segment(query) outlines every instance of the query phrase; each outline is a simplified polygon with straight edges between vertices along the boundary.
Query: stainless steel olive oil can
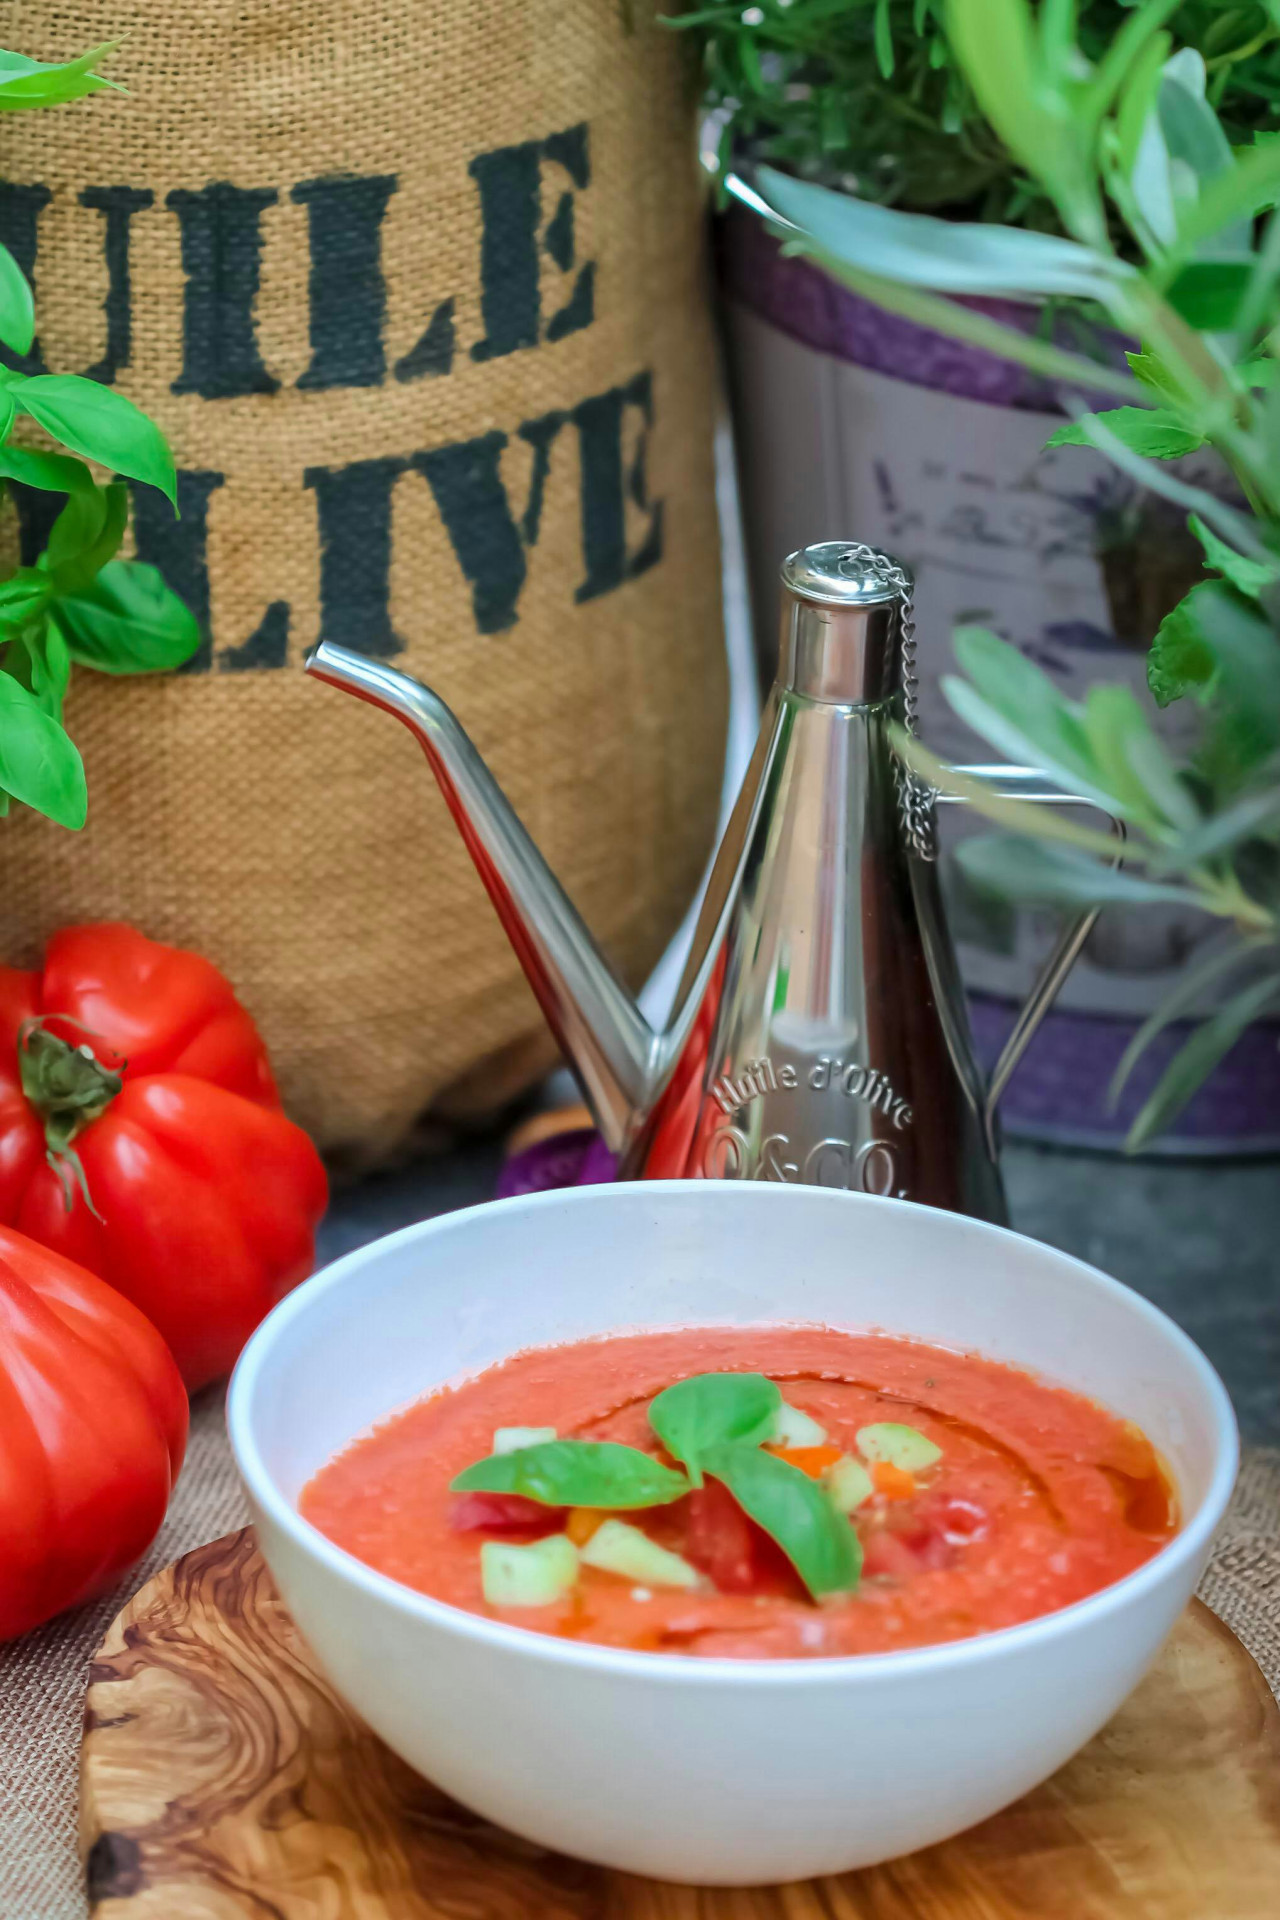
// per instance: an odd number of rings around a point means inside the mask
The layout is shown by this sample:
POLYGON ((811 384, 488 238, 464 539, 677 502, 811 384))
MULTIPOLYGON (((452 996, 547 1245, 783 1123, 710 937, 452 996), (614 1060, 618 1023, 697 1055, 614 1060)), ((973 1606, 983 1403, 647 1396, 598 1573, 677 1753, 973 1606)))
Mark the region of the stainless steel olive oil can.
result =
MULTIPOLYGON (((915 731, 911 576, 892 558, 856 542, 826 542, 793 554, 783 565, 783 626, 778 677, 766 703, 756 749, 714 866, 670 1028, 655 1034, 603 956, 454 717, 429 689, 381 663, 324 642, 308 657, 309 672, 397 715, 418 735, 455 820, 608 1145, 620 1156, 620 1177, 765 1179, 841 1188, 1004 1219, 994 1104, 1093 923, 1088 914, 1068 928, 989 1082, 984 1084, 970 1047, 964 1000, 938 890, 934 820, 939 796, 903 763, 893 744, 894 724, 915 731)), ((1026 800, 1061 801, 1027 769, 965 768, 966 775, 1026 800)))

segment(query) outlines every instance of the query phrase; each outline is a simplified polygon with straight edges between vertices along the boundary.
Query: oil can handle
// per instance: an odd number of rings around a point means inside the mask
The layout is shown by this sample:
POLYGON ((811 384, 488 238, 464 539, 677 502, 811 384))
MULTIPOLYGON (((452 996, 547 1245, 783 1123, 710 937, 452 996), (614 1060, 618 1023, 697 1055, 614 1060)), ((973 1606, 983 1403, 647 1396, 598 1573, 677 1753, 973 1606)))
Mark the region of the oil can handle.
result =
MULTIPOLYGON (((983 1105, 983 1124, 991 1157, 996 1155, 996 1116, 999 1100, 1080 953, 1099 916, 1100 908, 1090 908, 1070 921, 1048 957, 1021 1010, 990 1075, 983 1105)), ((970 783, 988 787, 994 795, 1040 805, 1089 807, 1106 817, 1117 842, 1113 870, 1122 866, 1126 833, 1123 821, 1089 798, 1067 794, 1055 787, 1036 769, 1014 765, 965 765, 954 769, 970 783)), ((938 792, 937 801, 967 804, 963 796, 938 792)))

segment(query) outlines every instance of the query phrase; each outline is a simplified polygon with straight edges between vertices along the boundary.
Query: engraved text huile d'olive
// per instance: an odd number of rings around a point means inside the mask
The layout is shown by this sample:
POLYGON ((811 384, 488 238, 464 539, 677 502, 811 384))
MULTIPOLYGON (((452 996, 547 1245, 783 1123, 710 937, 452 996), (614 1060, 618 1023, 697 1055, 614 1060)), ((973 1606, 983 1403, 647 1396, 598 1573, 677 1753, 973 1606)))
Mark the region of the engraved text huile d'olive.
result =
MULTIPOLYGON (((398 715, 418 737, 526 974, 624 1176, 778 1180, 912 1200, 1003 1220, 994 1104, 1091 928, 1085 915, 1065 932, 987 1085, 972 1054, 963 994, 941 907, 935 853, 936 794, 904 765, 893 744, 894 724, 916 731, 911 577, 890 557, 855 542, 828 542, 793 554, 783 566, 784 612, 779 677, 766 702, 756 747, 710 877, 671 1025, 655 1034, 599 949, 451 712, 428 688, 381 662, 324 642, 307 659, 312 675, 398 715)), ((1029 801, 1062 801, 1026 768, 965 768, 966 775, 1029 801)))

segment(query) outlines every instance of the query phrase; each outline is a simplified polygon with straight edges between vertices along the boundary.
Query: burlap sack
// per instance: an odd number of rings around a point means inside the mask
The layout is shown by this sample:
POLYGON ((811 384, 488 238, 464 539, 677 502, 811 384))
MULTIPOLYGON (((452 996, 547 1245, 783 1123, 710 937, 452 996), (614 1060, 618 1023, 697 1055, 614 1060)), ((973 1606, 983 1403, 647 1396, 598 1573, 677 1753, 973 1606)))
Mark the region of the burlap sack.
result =
POLYGON ((467 1074, 472 1106, 506 1091, 499 1055, 529 1075, 546 1055, 539 1016, 414 743, 393 721, 303 678, 302 651, 320 635, 387 657, 433 683, 460 713, 596 933, 633 981, 653 964, 691 895, 711 834, 722 760, 724 685, 711 459, 713 383, 692 130, 693 93, 680 44, 653 23, 649 0, 362 0, 33 0, 7 11, 4 43, 39 58, 63 57, 128 30, 110 71, 131 93, 4 120, 0 233, 34 274, 44 363, 110 380, 163 423, 181 468, 181 521, 144 488, 137 499, 136 543, 207 622, 208 642, 190 672, 148 683, 77 675, 66 717, 88 763, 91 823, 79 840, 30 816, 3 824, 0 953, 28 960, 56 924, 106 914, 202 950, 228 971, 266 1033, 289 1105, 325 1147, 366 1161, 393 1144, 437 1092, 467 1074))

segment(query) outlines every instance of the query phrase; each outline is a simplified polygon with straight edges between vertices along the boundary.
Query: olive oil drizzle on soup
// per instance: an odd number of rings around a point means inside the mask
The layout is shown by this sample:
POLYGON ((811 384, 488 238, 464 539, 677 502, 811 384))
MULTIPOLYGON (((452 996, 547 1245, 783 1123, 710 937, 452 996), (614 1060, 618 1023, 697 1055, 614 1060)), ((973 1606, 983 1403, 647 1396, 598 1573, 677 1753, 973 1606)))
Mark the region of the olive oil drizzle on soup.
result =
POLYGON ((1174 1492, 1153 1447, 1139 1429, 1079 1395, 983 1357, 896 1338, 790 1326, 698 1329, 621 1335, 525 1352, 397 1413, 328 1462, 302 1492, 301 1514, 334 1542, 381 1573, 452 1605, 548 1634, 629 1649, 748 1658, 838 1656, 948 1642, 1025 1621, 1077 1601, 1137 1569, 1177 1528, 1174 1492), (743 1382, 673 1396, 650 1417, 651 1403, 675 1384, 723 1374, 764 1376, 758 1391, 782 1402, 763 1427, 743 1382), (716 1422, 737 1419, 732 1444, 707 1450, 705 1473, 678 1457, 685 1430, 716 1438, 716 1422), (580 1491, 557 1505, 558 1486, 580 1491))

